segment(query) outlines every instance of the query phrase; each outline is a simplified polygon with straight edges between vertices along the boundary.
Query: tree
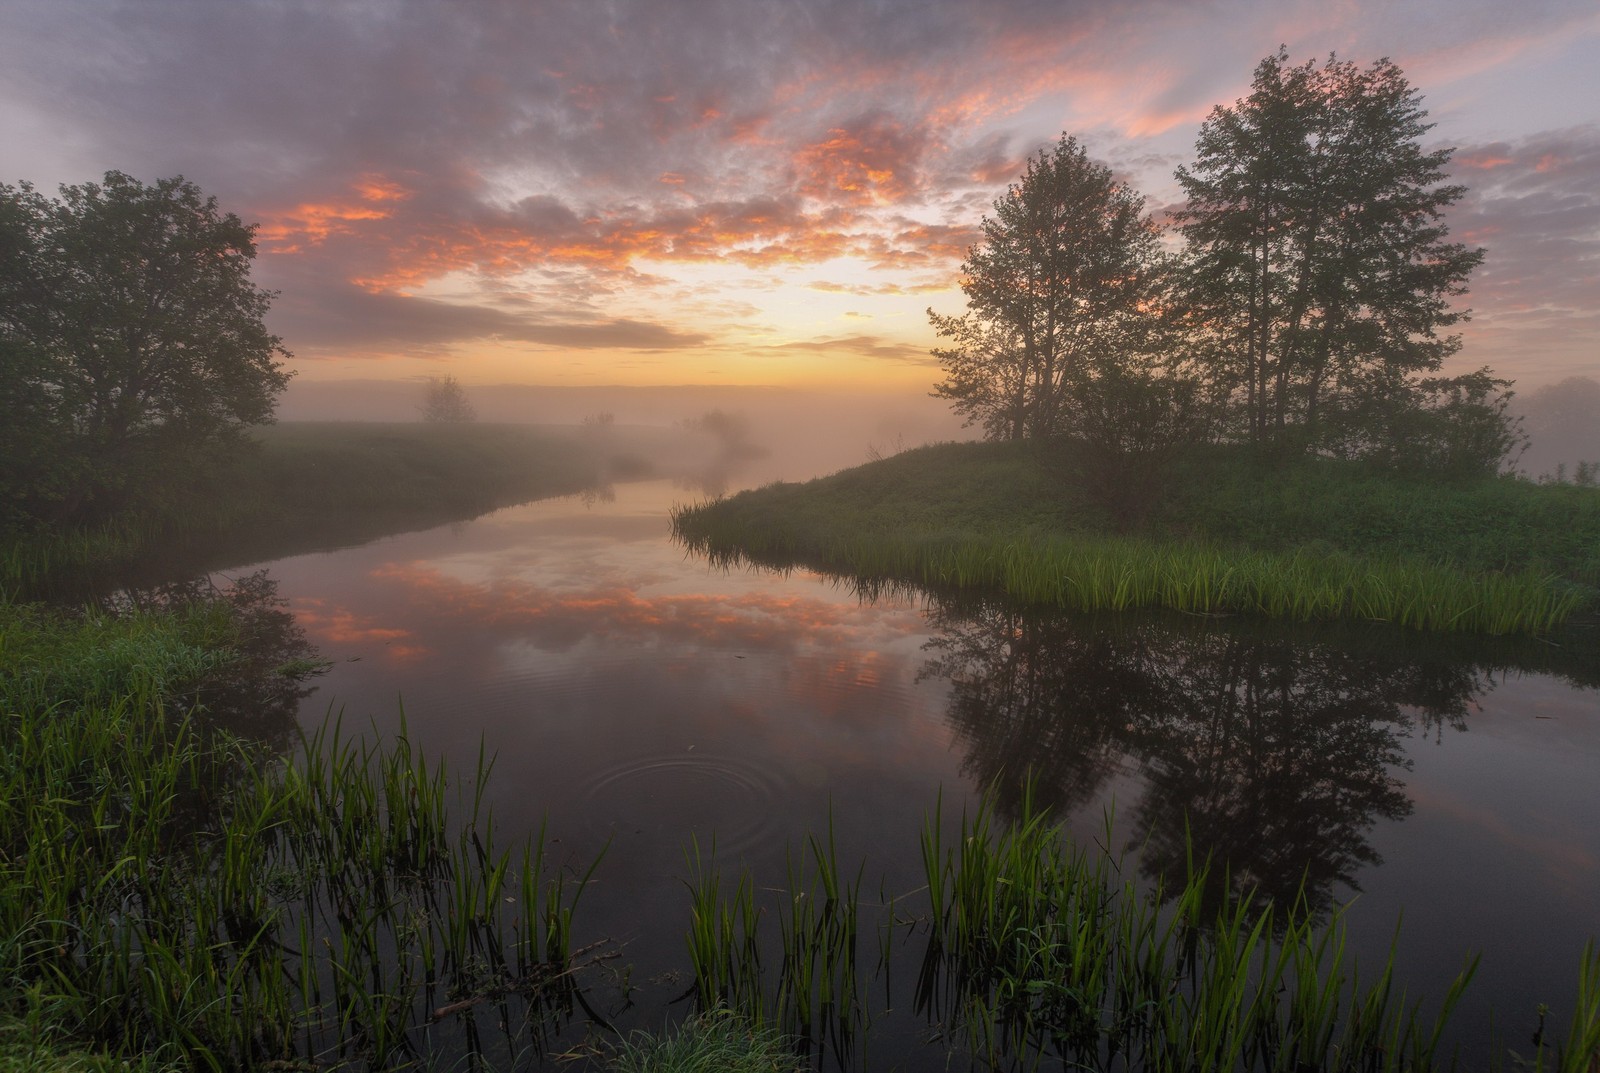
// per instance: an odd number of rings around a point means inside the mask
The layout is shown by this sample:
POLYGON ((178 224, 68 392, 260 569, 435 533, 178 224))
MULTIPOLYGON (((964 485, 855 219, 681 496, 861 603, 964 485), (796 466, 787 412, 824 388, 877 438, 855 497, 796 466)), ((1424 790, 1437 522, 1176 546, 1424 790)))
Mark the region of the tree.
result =
POLYGON ((270 421, 276 398, 290 378, 276 358, 289 356, 262 321, 273 295, 252 285, 248 272, 255 253, 254 228, 219 210, 216 201, 179 176, 147 185, 114 170, 100 183, 61 187, 59 200, 46 198, 27 183, 0 186, 0 401, 6 405, 5 461, 0 464, 0 490, 13 511, 25 517, 71 519, 114 508, 139 477, 230 442, 246 426, 270 421))
POLYGON ((454 377, 448 375, 444 377, 430 377, 426 386, 424 404, 420 407, 423 420, 427 422, 450 423, 462 423, 474 421, 476 417, 476 410, 466 396, 464 390, 454 377))
POLYGON ((1159 281, 1158 225, 1142 214, 1144 199, 1087 156, 1075 138, 1063 136, 1053 151, 1030 158, 1021 179, 994 203, 994 216, 982 219, 983 242, 971 249, 961 268, 969 312, 956 318, 928 312, 937 334, 953 344, 933 351, 947 375, 933 393, 949 400, 969 424, 980 423, 991 440, 1058 436, 1074 432, 1105 372, 1135 365, 1153 355, 1159 281))
POLYGON ((1409 409, 1419 397, 1417 376, 1435 372, 1460 347, 1460 337, 1440 333, 1468 314, 1450 308, 1484 253, 1447 240, 1443 212, 1463 196, 1464 187, 1442 183, 1452 149, 1422 150, 1421 137, 1431 128, 1417 93, 1386 58, 1364 70, 1330 56, 1324 64, 1291 66, 1283 49, 1258 64, 1249 98, 1215 109, 1201 127, 1195 164, 1176 172, 1188 202, 1176 216, 1187 245, 1188 281, 1181 305, 1198 339, 1197 364, 1238 437, 1284 449, 1362 439, 1371 413, 1409 409))

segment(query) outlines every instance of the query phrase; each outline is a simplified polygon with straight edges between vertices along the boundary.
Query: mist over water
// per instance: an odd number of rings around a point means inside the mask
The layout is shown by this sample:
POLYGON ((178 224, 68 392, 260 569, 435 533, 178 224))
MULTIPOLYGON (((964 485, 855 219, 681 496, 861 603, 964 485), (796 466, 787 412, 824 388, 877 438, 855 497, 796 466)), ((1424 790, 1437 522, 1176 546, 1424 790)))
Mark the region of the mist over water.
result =
MULTIPOLYGON (((501 385, 465 388, 480 421, 573 426, 608 414, 614 427, 685 428, 713 411, 733 417, 748 430, 745 445, 765 451, 762 462, 742 468, 744 481, 804 480, 925 443, 974 438, 944 401, 914 392, 852 391, 762 387, 683 386, 655 387, 559 387, 501 385)), ((282 398, 277 415, 281 421, 417 421, 424 385, 397 381, 295 381, 282 398)))

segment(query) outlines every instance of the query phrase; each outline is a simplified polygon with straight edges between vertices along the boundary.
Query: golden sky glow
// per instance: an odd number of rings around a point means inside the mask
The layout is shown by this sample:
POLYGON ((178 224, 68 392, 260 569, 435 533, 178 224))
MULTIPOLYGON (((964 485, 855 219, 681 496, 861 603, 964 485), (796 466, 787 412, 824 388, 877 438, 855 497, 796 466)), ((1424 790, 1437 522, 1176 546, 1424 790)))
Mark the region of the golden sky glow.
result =
POLYGON ((281 293, 270 317, 305 380, 455 375, 465 383, 783 384, 924 392, 937 377, 925 309, 960 312, 957 269, 983 215, 1032 152, 1071 132, 1164 211, 1204 114, 1246 92, 1253 64, 1284 42, 1295 58, 1394 59, 1426 97, 1439 143, 1458 146, 1454 175, 1472 190, 1450 220, 1457 237, 1489 247, 1488 261, 1473 283, 1462 368, 1488 364, 1531 385, 1600 369, 1600 81, 1591 58, 1600 41, 1600 14, 1589 0, 1556 0, 1508 17, 1500 0, 1162 3, 1152 0, 852 3, 847 0, 687 0, 642 4, 309 4, 287 1, 78 5, 27 0, 10 8, 0 44, 0 181, 79 182, 116 167, 148 180, 181 172, 259 228, 258 282, 281 293))

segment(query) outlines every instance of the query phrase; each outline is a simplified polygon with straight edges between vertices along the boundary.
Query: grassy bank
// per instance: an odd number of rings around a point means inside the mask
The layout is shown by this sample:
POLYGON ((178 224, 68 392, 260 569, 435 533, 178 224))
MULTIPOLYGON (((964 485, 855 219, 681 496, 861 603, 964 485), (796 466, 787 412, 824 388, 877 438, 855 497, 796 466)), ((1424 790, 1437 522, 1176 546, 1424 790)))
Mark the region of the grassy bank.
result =
MULTIPOLYGON (((151 609, 69 616, 37 608, 0 603, 0 1026, 11 1026, 0 1047, 26 1050, 37 1069, 85 1051, 187 1069, 393 1067, 425 1059, 434 1036, 468 1035, 475 1047, 526 1049, 569 1012, 569 927, 580 881, 568 881, 543 859, 543 841, 499 848, 480 806, 488 765, 453 774, 416 753, 406 738, 370 745, 341 736, 336 725, 289 746, 287 759, 271 746, 273 712, 240 711, 248 737, 221 726, 228 697, 274 695, 315 668, 291 638, 272 653, 249 652, 271 607, 246 608, 226 595, 151 609)), ((292 729, 291 703, 275 715, 292 729)))
POLYGON ((780 484, 674 512, 674 530, 685 543, 718 561, 813 567, 872 583, 903 582, 938 590, 994 590, 1031 604, 1086 610, 1162 607, 1197 613, 1244 612, 1306 619, 1357 618, 1389 621, 1422 629, 1505 633, 1546 631, 1594 601, 1600 586, 1600 491, 1505 480, 1446 485, 1319 459, 1275 466, 1225 451, 1198 453, 1173 465, 1160 491, 1138 505, 1135 522, 1107 507, 1096 475, 1077 459, 1049 454, 1028 443, 968 443, 918 449, 804 484, 780 484))
POLYGON ((251 443, 237 457, 166 476, 139 490, 137 506, 94 526, 0 535, 0 590, 26 595, 67 578, 130 580, 167 580, 212 568, 361 542, 388 534, 470 518, 493 509, 538 498, 581 491, 601 478, 607 459, 575 435, 513 425, 346 423, 286 423, 255 430, 251 443))

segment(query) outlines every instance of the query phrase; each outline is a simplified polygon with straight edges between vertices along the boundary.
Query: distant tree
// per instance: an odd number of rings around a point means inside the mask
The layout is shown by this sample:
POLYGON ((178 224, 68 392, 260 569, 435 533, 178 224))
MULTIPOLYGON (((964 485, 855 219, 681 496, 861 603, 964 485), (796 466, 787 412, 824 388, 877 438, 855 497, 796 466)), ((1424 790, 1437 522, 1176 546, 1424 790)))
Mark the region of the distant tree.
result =
MULTIPOLYGON (((1460 346, 1460 337, 1443 332, 1468 314, 1450 307, 1484 253, 1447 240, 1443 212, 1463 196, 1464 187, 1443 183, 1451 149, 1423 150, 1420 139, 1431 129, 1418 95, 1393 63, 1382 59, 1365 69, 1335 59, 1293 66, 1282 49, 1257 65, 1251 95, 1229 107, 1216 107, 1200 129, 1195 163, 1176 172, 1188 202, 1176 215, 1187 246, 1187 286, 1179 304, 1195 333, 1197 365, 1239 437, 1285 450, 1374 440, 1374 417, 1415 410, 1429 395, 1416 378, 1435 373, 1460 346)), ((1428 390, 1454 392, 1435 380, 1428 390)))
POLYGON ((1519 419, 1511 411, 1511 382, 1494 377, 1487 368, 1451 377, 1426 377, 1404 383, 1402 389, 1388 395, 1364 399, 1341 411, 1339 421, 1329 423, 1318 443, 1322 450, 1339 457, 1363 459, 1393 469, 1412 469, 1461 478, 1490 476, 1512 467, 1528 444, 1519 419))
POLYGON ((476 418, 476 410, 466 396, 464 390, 454 377, 449 375, 442 377, 430 377, 427 382, 424 401, 420 408, 423 420, 427 422, 452 423, 473 422, 476 418))
POLYGON ((948 399, 969 424, 980 424, 990 439, 1058 436, 1082 431, 1081 422, 1099 407, 1094 394, 1103 387, 1125 392, 1155 367, 1160 283, 1159 227, 1143 213, 1144 199, 1089 157, 1076 139, 1064 135, 1054 149, 1031 158, 1019 181, 994 203, 994 216, 982 219, 983 242, 971 249, 961 268, 969 312, 956 318, 928 312, 937 334, 952 345, 933 350, 946 375, 933 394, 948 399))
POLYGON ((61 187, 59 199, 46 198, 27 183, 0 186, 0 403, 6 407, 0 442, 0 495, 13 523, 27 519, 74 520, 117 508, 142 477, 214 455, 246 426, 270 421, 276 399, 290 378, 277 359, 289 355, 262 322, 273 295, 252 285, 248 270, 255 255, 254 230, 179 176, 147 185, 113 170, 101 182, 61 187))

